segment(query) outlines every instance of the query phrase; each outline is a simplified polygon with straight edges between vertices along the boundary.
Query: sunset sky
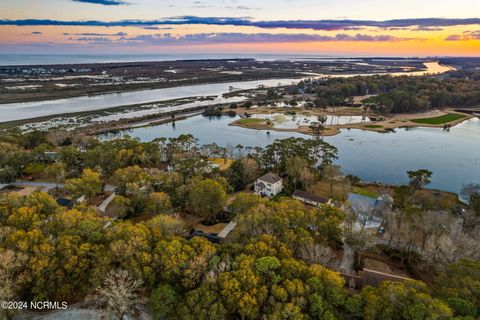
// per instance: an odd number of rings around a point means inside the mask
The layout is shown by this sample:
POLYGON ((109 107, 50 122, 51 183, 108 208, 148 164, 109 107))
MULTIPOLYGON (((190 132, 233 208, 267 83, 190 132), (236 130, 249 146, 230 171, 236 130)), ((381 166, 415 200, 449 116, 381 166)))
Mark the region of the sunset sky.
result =
POLYGON ((474 0, 283 0, 201 0, 197 1, 175 0, 0 0, 0 53, 243 53, 294 53, 332 55, 436 56, 443 55, 480 56, 480 0, 474 0))

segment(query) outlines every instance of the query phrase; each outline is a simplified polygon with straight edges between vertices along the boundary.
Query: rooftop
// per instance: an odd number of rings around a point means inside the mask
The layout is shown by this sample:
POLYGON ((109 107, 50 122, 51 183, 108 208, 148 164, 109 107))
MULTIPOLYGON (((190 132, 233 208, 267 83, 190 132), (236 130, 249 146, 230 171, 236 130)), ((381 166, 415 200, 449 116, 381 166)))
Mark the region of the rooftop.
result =
POLYGON ((375 198, 372 198, 354 193, 350 193, 348 197, 348 201, 351 205, 351 206, 354 211, 361 210, 371 211, 375 208, 376 200, 375 198))
POLYGON ((267 188, 266 187, 266 185, 262 182, 258 182, 256 186, 261 189, 267 188))
POLYGON ((310 193, 300 190, 296 190, 293 194, 294 197, 297 197, 312 201, 319 203, 326 203, 330 200, 329 199, 310 193))
POLYGON ((56 200, 57 204, 61 206, 68 207, 72 206, 73 202, 72 200, 59 197, 56 200))
POLYGON ((275 174, 268 172, 270 173, 268 173, 264 175, 257 179, 259 180, 267 182, 272 184, 282 180, 283 179, 275 174))

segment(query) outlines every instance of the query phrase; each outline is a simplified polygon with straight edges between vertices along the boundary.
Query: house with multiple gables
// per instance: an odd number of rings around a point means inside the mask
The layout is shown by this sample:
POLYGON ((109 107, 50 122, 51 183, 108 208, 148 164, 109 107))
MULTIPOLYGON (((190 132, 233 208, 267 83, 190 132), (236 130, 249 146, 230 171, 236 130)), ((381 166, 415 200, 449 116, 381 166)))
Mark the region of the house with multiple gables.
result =
POLYGON ((267 173, 256 180, 254 184, 254 189, 255 193, 262 196, 273 197, 280 193, 283 189, 283 182, 282 178, 272 173, 267 173))

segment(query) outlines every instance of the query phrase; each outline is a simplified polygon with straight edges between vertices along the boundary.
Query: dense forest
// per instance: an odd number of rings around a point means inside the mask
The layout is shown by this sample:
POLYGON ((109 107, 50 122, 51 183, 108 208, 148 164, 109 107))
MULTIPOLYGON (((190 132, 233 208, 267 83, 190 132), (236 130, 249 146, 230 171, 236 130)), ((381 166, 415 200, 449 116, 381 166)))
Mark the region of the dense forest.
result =
POLYGON ((348 78, 333 78, 321 80, 306 80, 298 84, 294 91, 298 93, 314 94, 316 97, 313 103, 315 107, 344 106, 346 101, 351 103, 354 96, 373 96, 364 101, 365 105, 375 112, 383 114, 394 113, 408 113, 421 112, 441 108, 475 107, 480 105, 480 72, 476 69, 468 69, 449 73, 445 76, 433 77, 429 76, 421 77, 415 77, 403 76, 399 77, 385 76, 356 77, 348 78))
MULTIPOLYGON (((345 279, 333 269, 330 259, 335 251, 341 250, 345 239, 359 253, 374 244, 362 230, 356 232, 352 226, 359 217, 333 206, 308 207, 288 196, 294 190, 321 179, 333 183, 350 183, 355 177, 344 177, 332 163, 337 156, 337 149, 320 139, 295 139, 278 140, 265 148, 245 148, 241 145, 222 148, 214 144, 202 146, 190 135, 144 143, 130 138, 102 141, 61 132, 32 132, 23 134, 15 132, 1 136, 0 171, 3 183, 34 176, 63 185, 65 194, 76 200, 84 196, 86 200, 70 209, 60 205, 46 192, 35 192, 27 196, 4 193, 0 196, 0 300, 68 301, 72 303, 92 298, 112 316, 121 319, 124 315, 134 313, 138 303, 146 303, 154 319, 473 319, 480 315, 478 240, 480 186, 472 185, 464 190, 473 204, 461 211, 465 227, 459 233, 445 228, 445 219, 438 222, 433 213, 437 200, 426 197, 422 192, 432 173, 425 170, 408 172, 412 184, 396 189, 391 211, 385 212, 390 236, 386 250, 412 265, 421 265, 433 275, 428 284, 415 280, 400 282, 385 281, 378 287, 367 287, 352 293, 345 288, 345 279), (203 237, 189 237, 185 229, 184 215, 189 214, 214 223, 223 217, 225 205, 238 224, 229 242, 221 244, 212 243, 203 237), (285 178, 286 190, 279 197, 268 199, 244 191, 261 173, 274 171, 285 178), (113 185, 118 196, 114 200, 116 220, 100 215, 93 203, 106 185, 113 185), (213 156, 233 162, 227 170, 210 169, 208 159, 213 156), (421 236, 425 247, 416 252, 412 243, 421 236), (438 246, 444 239, 448 239, 448 246, 438 246)), ((15 314, 10 310, 3 310, 2 316, 9 318, 15 314)))

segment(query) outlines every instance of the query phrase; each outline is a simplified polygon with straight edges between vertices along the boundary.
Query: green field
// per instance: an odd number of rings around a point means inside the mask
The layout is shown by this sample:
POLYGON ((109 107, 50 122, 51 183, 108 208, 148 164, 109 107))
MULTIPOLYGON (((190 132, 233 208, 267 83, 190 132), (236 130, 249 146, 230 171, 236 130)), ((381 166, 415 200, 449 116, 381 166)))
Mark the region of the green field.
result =
POLYGON ((365 125, 366 128, 376 129, 383 128, 383 126, 381 125, 365 125))
POLYGON ((353 187, 352 192, 356 194, 357 194, 371 198, 375 198, 374 199, 378 197, 378 194, 372 191, 365 188, 360 187, 356 186, 357 187, 353 187))
POLYGON ((415 123, 426 124, 430 124, 434 125, 443 124, 458 120, 466 117, 467 116, 461 114, 455 113, 449 113, 444 115, 436 117, 428 118, 424 118, 414 119, 410 120, 415 123))
POLYGON ((260 124, 266 121, 264 119, 252 118, 245 118, 237 121, 238 124, 260 124))

